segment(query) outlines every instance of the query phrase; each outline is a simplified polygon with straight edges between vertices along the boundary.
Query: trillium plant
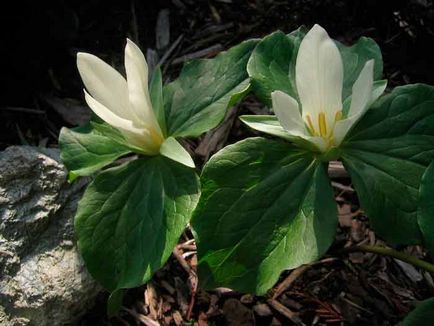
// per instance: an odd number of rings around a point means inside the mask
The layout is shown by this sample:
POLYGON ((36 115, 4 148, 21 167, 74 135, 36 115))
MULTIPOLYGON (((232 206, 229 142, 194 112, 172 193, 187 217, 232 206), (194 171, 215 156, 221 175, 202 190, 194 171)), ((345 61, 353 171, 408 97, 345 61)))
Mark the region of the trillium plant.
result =
MULTIPOLYGON (((434 206, 431 199, 434 190, 434 87, 420 84, 402 86, 385 93, 387 83, 382 78, 382 55, 373 39, 363 37, 350 47, 331 39, 322 27, 315 25, 309 30, 301 28, 289 34, 275 32, 259 40, 246 41, 211 59, 195 60, 186 64, 177 79, 163 86, 159 67, 150 73, 143 53, 128 39, 125 51, 126 78, 94 55, 78 52, 77 65, 85 87, 84 98, 96 116, 86 125, 73 129, 62 128, 59 140, 62 158, 70 173, 71 182, 79 176, 93 176, 79 205, 75 221, 78 246, 90 273, 112 294, 108 304, 114 312, 119 303, 121 290, 145 284, 167 260, 186 226, 190 223, 197 245, 199 285, 205 289, 226 287, 263 296, 277 281, 282 271, 315 261, 324 255, 334 240, 337 227, 337 207, 327 171, 329 160, 340 160, 349 174, 363 209, 376 233, 391 244, 424 244, 430 253, 434 252, 434 206), (182 145, 182 138, 195 138, 219 125, 228 110, 248 92, 254 93, 275 114, 240 116, 241 121, 264 136, 245 139, 222 149, 207 162, 199 176, 192 157, 182 145)), ((434 272, 434 265, 416 259, 416 264, 434 272)), ((433 304, 430 300, 422 308, 433 304)))

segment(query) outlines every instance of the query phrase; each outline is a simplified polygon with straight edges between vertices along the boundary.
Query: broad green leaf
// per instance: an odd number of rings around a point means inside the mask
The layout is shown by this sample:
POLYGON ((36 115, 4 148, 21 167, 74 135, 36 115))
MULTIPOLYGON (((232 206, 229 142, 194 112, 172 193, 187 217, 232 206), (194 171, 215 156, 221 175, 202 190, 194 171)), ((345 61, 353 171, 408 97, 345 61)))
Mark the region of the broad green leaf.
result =
POLYGON ((61 159, 70 172, 71 176, 85 176, 90 175, 111 163, 118 158, 131 152, 129 148, 123 145, 112 137, 110 137, 94 127, 97 125, 104 129, 103 124, 96 124, 90 123, 84 126, 72 129, 62 128, 59 137, 59 144, 61 151, 61 159))
POLYGON ((293 268, 316 260, 328 249, 334 238, 337 220, 336 204, 324 165, 314 160, 309 153, 303 152, 288 143, 260 138, 251 138, 227 147, 212 157, 205 167, 201 177, 203 193, 192 220, 192 224, 198 248, 198 267, 200 286, 209 289, 222 286, 245 292, 263 294, 274 285, 283 270, 293 268))
POLYGON ((434 255, 434 160, 429 166, 425 172, 422 178, 420 188, 419 196, 418 217, 418 223, 420 227, 421 231, 423 235, 425 245, 432 255, 434 255))
POLYGON ((161 71, 160 66, 157 66, 154 71, 150 84, 150 94, 152 106, 158 122, 162 130, 164 135, 167 135, 164 107, 163 96, 163 86, 162 75, 161 71))
POLYGON ((184 147, 173 137, 168 137, 161 146, 160 150, 160 154, 168 158, 178 162, 189 167, 195 168, 195 164, 190 155, 184 147))
POLYGON ((366 62, 374 58, 374 80, 379 80, 382 78, 383 70, 383 63, 381 51, 378 45, 373 39, 365 37, 361 37, 353 46, 346 46, 339 42, 336 42, 341 54, 344 67, 343 99, 345 99, 352 94, 352 86, 357 79, 366 62))
POLYGON ((79 204, 75 222, 75 228, 78 241, 78 247, 92 276, 110 291, 138 286, 146 282, 154 272, 166 262, 190 218, 192 211, 195 207, 199 196, 198 178, 194 170, 161 156, 134 160, 119 167, 112 168, 101 172, 89 186, 79 204))
MULTIPOLYGON (((287 35, 279 31, 271 34, 265 37, 260 41, 250 57, 247 68, 251 80, 252 88, 256 95, 266 104, 271 107, 271 92, 275 90, 282 90, 296 99, 298 98, 295 80, 295 66, 299 46, 306 32, 303 28, 299 29, 287 35)), ((352 87, 364 65, 369 59, 375 59, 374 76, 375 80, 381 79, 383 66, 381 51, 376 43, 370 38, 362 37, 353 46, 346 46, 336 41, 336 43, 341 53, 344 67, 343 100, 351 95, 352 87)))
POLYGON ((434 298, 430 298, 419 303, 413 311, 411 311, 399 325, 402 326, 430 326, 434 324, 434 298))
POLYGON ((434 87, 418 84, 396 88, 391 94, 379 99, 350 132, 342 146, 342 160, 351 177, 359 196, 360 202, 376 232, 390 242, 408 244, 420 243, 422 238, 417 219, 418 193, 422 176, 426 168, 434 158, 434 87))
POLYGON ((280 90, 290 95, 295 98, 298 98, 295 82, 295 78, 289 76, 294 74, 296 54, 298 49, 286 34, 280 31, 277 31, 263 38, 259 43, 253 52, 250 58, 247 66, 247 70, 251 79, 252 90, 264 103, 271 107, 271 93, 276 90, 280 90))
POLYGON ((246 70, 246 65, 251 53, 257 42, 256 40, 248 40, 211 59, 194 60, 185 65, 178 79, 164 87, 163 94, 165 105, 167 132, 170 137, 195 137, 217 126, 223 119, 228 107, 241 99, 248 90, 249 86, 249 80, 246 70))

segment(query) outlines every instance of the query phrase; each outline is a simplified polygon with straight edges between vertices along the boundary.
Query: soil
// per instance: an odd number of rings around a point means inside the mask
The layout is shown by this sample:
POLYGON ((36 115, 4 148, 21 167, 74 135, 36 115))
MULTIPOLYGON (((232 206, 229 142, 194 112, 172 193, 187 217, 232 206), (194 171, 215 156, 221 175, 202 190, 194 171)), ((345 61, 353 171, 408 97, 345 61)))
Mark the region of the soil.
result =
MULTIPOLYGON (((385 78, 389 79, 389 87, 419 82, 434 84, 434 63, 429 45, 434 43, 434 6, 431 0, 391 1, 365 0, 335 1, 296 0, 292 1, 252 0, 248 1, 226 0, 205 1, 183 0, 105 2, 101 0, 37 2, 16 1, 1 13, 3 47, 1 64, 3 93, 0 99, 0 149, 16 144, 56 147, 59 130, 63 126, 73 127, 87 120, 90 114, 83 101, 82 84, 75 66, 75 56, 78 51, 91 52, 122 70, 123 50, 126 36, 138 43, 143 50, 161 60, 166 82, 176 77, 187 58, 210 57, 248 38, 262 37, 278 29, 288 33, 302 25, 320 24, 336 39, 347 44, 353 43, 361 36, 371 37, 380 45, 383 54, 385 78)), ((128 291, 120 315, 110 320, 105 316, 106 293, 101 293, 93 309, 82 318, 79 325, 154 325, 156 319, 162 324, 183 325, 194 321, 201 325, 287 325, 294 324, 317 325, 341 324, 348 325, 395 325, 413 308, 415 302, 434 295, 434 283, 431 275, 394 259, 367 253, 347 253, 343 248, 356 243, 383 244, 371 229, 348 179, 344 174, 334 177, 333 184, 339 208, 339 228, 334 245, 323 259, 311 265, 283 273, 280 280, 267 296, 259 297, 223 289, 206 292, 197 287, 195 245, 189 230, 185 232, 172 258, 147 285, 128 291)), ((237 118, 239 114, 269 112, 254 96, 250 94, 235 110, 231 110, 222 126, 197 140, 187 140, 185 144, 199 162, 204 162, 215 152, 226 145, 256 134, 240 124, 237 118)), ((429 259, 421 247, 397 247, 425 259, 429 259)))

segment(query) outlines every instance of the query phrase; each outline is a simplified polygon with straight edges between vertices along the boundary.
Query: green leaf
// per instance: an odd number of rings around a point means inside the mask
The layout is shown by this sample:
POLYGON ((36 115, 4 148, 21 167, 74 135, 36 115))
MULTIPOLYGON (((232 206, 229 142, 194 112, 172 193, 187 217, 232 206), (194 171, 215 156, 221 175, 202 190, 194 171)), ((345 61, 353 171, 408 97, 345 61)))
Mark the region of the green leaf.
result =
MULTIPOLYGON (((248 63, 247 70, 251 79, 252 88, 255 94, 266 104, 271 108, 271 93, 276 90, 280 90, 285 92, 294 98, 298 100, 295 78, 295 68, 297 55, 300 44, 306 32, 302 27, 288 35, 286 35, 280 31, 272 33, 261 40, 253 52, 248 63)), ((352 46, 348 47, 336 41, 336 43, 342 55, 344 70, 343 99, 346 99, 351 93, 352 87, 360 72, 367 61, 371 59, 375 59, 374 74, 374 80, 382 79, 382 73, 383 65, 381 52, 377 44, 370 38, 362 37, 352 46)))
POLYGON ((218 55, 213 59, 194 60, 185 65, 178 79, 164 87, 163 94, 165 105, 167 130, 170 137, 195 137, 217 126, 223 119, 228 107, 241 99, 248 90, 249 86, 249 80, 246 70, 247 62, 253 49, 257 42, 256 40, 248 40, 218 55))
POLYGON ((402 326, 430 326, 434 324, 434 297, 429 299, 425 300, 418 304, 414 310, 409 313, 406 317, 399 325, 402 326))
POLYGON ((101 132, 100 128, 111 128, 111 127, 96 123, 89 123, 84 126, 72 129, 62 128, 59 137, 59 144, 61 151, 61 158, 66 167, 70 171, 71 181, 78 176, 86 176, 90 175, 111 163, 120 157, 131 152, 129 148, 114 139, 111 133, 110 136, 101 132))
POLYGON ((417 219, 418 193, 422 176, 426 168, 434 158, 434 87, 418 84, 396 88, 391 94, 379 99, 350 132, 342 145, 342 160, 351 177, 358 194, 362 207, 366 212, 376 232, 390 242, 408 244, 420 243, 422 238, 417 219))
POLYGON ((185 148, 172 137, 170 137, 165 140, 161 146, 160 150, 160 154, 168 158, 178 162, 189 167, 195 168, 194 162, 190 155, 185 148))
POLYGON ((423 235, 425 245, 432 255, 434 255, 434 188, 434 160, 429 166, 425 172, 422 178, 420 187, 418 213, 417 217, 419 225, 423 235))
POLYGON ((163 135, 167 135, 164 107, 163 96, 163 86, 162 75, 161 71, 160 66, 157 66, 154 71, 150 84, 150 96, 153 109, 160 127, 162 129, 163 135))
POLYGON ((381 51, 378 45, 373 39, 365 37, 361 37, 353 46, 346 46, 339 42, 336 42, 341 54, 344 67, 343 99, 345 99, 352 94, 352 86, 357 79, 366 62, 374 58, 374 80, 379 80, 382 78, 383 70, 383 63, 381 51))
POLYGON ((138 286, 144 283, 166 262, 190 218, 199 196, 199 182, 194 170, 161 156, 136 160, 101 172, 89 186, 79 204, 75 222, 75 228, 78 241, 78 247, 92 276, 110 291, 138 286))
POLYGON ((285 269, 294 268, 317 259, 327 250, 334 238, 337 220, 336 204, 324 165, 314 160, 312 156, 287 143, 261 138, 251 138, 227 147, 212 157, 205 167, 201 177, 203 190, 201 198, 192 220, 192 224, 198 248, 198 268, 200 284, 203 288, 210 289, 221 286, 245 292, 264 294, 277 280, 281 272, 285 269))
POLYGON ((296 55, 298 50, 295 45, 287 35, 281 31, 277 31, 263 38, 259 43, 253 52, 250 58, 247 66, 247 70, 251 79, 252 90, 264 103, 271 107, 271 93, 276 90, 280 90, 290 95, 295 98, 298 98, 295 82, 295 78, 289 76, 294 76, 296 55))

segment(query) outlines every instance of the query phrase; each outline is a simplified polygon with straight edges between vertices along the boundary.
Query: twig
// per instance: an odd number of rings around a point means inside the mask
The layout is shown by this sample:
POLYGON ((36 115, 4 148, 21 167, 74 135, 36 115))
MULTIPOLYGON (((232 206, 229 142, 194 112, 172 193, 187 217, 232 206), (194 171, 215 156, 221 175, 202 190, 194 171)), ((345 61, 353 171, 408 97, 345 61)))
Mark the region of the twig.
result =
POLYGON ((188 54, 182 56, 174 59, 172 62, 173 65, 176 65, 194 59, 200 58, 211 55, 211 54, 215 54, 221 51, 223 47, 222 46, 221 44, 216 44, 212 46, 205 49, 201 50, 188 54))
POLYGON ((275 299, 281 295, 285 290, 289 288, 292 283, 302 274, 310 267, 308 265, 304 265, 292 271, 285 280, 281 283, 280 283, 272 297, 274 299, 275 299))
POLYGON ((197 290, 198 285, 198 281, 196 273, 192 271, 192 272, 189 277, 191 288, 191 297, 188 309, 187 316, 187 320, 190 320, 195 301, 197 290))
POLYGON ((176 247, 175 247, 173 251, 173 254, 176 259, 177 259, 180 264, 189 275, 192 271, 191 268, 187 262, 182 256, 182 255, 176 247))
POLYGON ((340 296, 341 299, 349 304, 354 307, 362 311, 363 311, 372 316, 375 314, 371 311, 362 307, 359 305, 346 298, 344 293, 343 292, 340 296))
POLYGON ((434 273, 434 264, 429 263, 414 256, 401 252, 397 251, 393 249, 380 246, 370 245, 357 245, 344 249, 344 252, 365 252, 377 254, 379 255, 392 257, 420 268, 429 272, 434 273))
POLYGON ((332 262, 336 261, 336 258, 327 258, 311 263, 312 264, 303 265, 292 271, 283 282, 279 284, 274 293, 272 296, 272 300, 277 298, 294 283, 295 280, 303 274, 306 270, 312 266, 320 264, 332 262))
POLYGON ((331 185, 334 187, 338 189, 344 191, 342 192, 354 193, 355 191, 352 187, 344 185, 340 183, 333 181, 332 180, 331 185))
POLYGON ((271 307, 286 317, 293 322, 298 325, 303 325, 303 324, 298 316, 298 313, 292 311, 288 308, 276 300, 272 299, 268 299, 267 302, 271 307))
POLYGON ((184 36, 184 34, 181 34, 175 41, 171 46, 165 53, 158 63, 158 65, 162 66, 166 61, 168 58, 180 43, 182 40, 184 36))
POLYGON ((129 313, 139 321, 145 325, 148 326, 160 326, 160 324, 156 321, 147 316, 140 314, 131 309, 130 309, 123 307, 122 309, 127 312, 129 313))
POLYGON ((330 178, 344 178, 348 177, 348 174, 344 167, 342 163, 338 161, 332 161, 329 163, 328 172, 330 178))
POLYGON ((34 109, 18 107, 2 107, 1 110, 5 111, 18 112, 34 114, 40 115, 44 115, 46 114, 45 111, 34 109))

